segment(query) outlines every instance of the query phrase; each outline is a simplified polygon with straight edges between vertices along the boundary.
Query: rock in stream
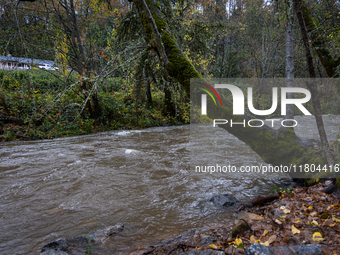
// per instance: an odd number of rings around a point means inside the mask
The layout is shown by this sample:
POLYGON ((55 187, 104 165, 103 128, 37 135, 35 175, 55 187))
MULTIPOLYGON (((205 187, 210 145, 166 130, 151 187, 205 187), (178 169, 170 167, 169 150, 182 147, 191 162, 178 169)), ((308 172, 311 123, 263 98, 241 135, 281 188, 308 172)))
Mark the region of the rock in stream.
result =
POLYGON ((112 250, 110 246, 110 239, 114 237, 118 233, 124 230, 124 225, 120 224, 116 224, 118 225, 108 227, 94 231, 85 236, 81 236, 68 238, 60 238, 50 242, 43 247, 41 251, 40 255, 83 255, 87 252, 92 252, 89 254, 112 254, 112 250))

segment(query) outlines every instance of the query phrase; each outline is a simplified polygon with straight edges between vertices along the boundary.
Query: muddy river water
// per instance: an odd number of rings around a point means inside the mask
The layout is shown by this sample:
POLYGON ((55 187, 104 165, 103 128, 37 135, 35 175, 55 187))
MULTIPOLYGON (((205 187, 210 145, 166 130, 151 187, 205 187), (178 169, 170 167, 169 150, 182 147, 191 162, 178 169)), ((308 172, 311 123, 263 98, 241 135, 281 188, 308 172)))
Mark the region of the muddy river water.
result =
MULTIPOLYGON (((76 137, 28 142, 12 142, 0 144, 0 254, 38 254, 44 244, 60 237, 68 237, 82 235, 96 229, 121 223, 127 227, 117 239, 117 252, 132 246, 155 243, 159 240, 184 233, 190 229, 219 221, 228 220, 219 210, 202 206, 201 202, 216 194, 231 193, 241 201, 247 201, 258 195, 267 193, 275 186, 282 184, 283 179, 249 177, 229 178, 223 174, 208 174, 196 173, 189 169, 190 149, 191 144, 189 140, 190 126, 163 127, 132 131, 116 131, 76 137)), ((218 141, 226 145, 219 156, 236 165, 263 163, 262 159, 242 142, 222 129, 218 141)), ((296 129, 298 135, 308 138, 318 138, 314 120, 306 117, 298 117, 299 125, 296 129)), ((339 118, 334 116, 324 116, 329 138, 334 140, 338 129, 339 118)), ((210 157, 208 151, 205 156, 210 157)))

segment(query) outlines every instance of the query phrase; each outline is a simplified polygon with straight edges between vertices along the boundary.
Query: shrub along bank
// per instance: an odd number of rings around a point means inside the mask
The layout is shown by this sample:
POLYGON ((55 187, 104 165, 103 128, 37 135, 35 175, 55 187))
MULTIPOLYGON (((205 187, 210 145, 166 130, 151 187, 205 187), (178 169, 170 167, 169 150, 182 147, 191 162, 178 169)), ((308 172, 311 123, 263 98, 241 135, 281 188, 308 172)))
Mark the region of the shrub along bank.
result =
MULTIPOLYGON (((33 139, 50 139, 60 137, 79 135, 111 130, 126 129, 137 129, 149 127, 168 125, 186 124, 189 120, 188 114, 189 104, 184 102, 173 104, 177 114, 170 116, 164 112, 164 92, 156 86, 152 85, 152 107, 147 107, 144 99, 136 100, 135 87, 120 78, 109 78, 95 92, 100 108, 101 114, 95 119, 90 117, 88 106, 85 102, 87 97, 86 91, 82 91, 77 75, 70 73, 66 79, 57 72, 48 72, 40 70, 20 71, 10 71, 0 70, 0 139, 8 141, 18 139, 28 140, 33 139)), ((88 99, 91 103, 92 98, 88 99)))

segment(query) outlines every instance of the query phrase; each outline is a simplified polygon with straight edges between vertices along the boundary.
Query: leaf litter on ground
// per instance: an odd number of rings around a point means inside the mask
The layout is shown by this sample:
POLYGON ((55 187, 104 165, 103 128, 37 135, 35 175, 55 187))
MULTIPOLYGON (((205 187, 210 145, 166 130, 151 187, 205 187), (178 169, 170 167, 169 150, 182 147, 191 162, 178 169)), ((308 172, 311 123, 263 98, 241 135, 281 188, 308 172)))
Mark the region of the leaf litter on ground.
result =
MULTIPOLYGON (((321 191, 326 187, 321 182, 311 187, 303 187, 297 188, 289 193, 278 191, 280 198, 261 207, 246 208, 247 212, 256 214, 260 216, 255 220, 249 220, 249 224, 250 230, 246 231, 235 238, 231 238, 232 223, 228 223, 214 224, 198 231, 193 231, 194 234, 185 236, 181 239, 174 239, 174 242, 169 241, 152 250, 149 254, 167 254, 170 250, 172 255, 179 254, 184 251, 197 250, 221 250, 228 254, 244 254, 245 250, 253 243, 258 243, 263 245, 272 247, 311 244, 322 244, 328 246, 332 251, 332 255, 336 254, 340 255, 340 206, 339 197, 321 191), (216 241, 212 244, 208 245, 200 245, 203 237, 211 236, 216 241)), ((143 254, 146 250, 142 248, 136 250, 129 254, 143 254)))

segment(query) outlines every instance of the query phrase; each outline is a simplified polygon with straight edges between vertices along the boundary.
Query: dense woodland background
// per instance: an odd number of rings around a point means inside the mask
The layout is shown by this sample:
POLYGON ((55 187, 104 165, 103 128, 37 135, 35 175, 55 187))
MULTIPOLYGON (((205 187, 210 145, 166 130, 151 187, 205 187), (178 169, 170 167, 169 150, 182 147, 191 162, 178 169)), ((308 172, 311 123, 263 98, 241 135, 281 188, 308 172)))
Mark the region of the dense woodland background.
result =
MULTIPOLYGON (((149 39, 152 32, 143 27, 141 13, 133 1, 121 0, 102 1, 96 0, 53 0, 21 1, 0 0, 0 55, 53 60, 60 69, 53 71, 41 70, 35 66, 31 70, 9 71, 0 69, 0 134, 8 140, 52 138, 109 130, 142 128, 146 127, 190 123, 189 100, 183 88, 164 67, 155 44, 149 39)), ((213 78, 286 78, 286 49, 287 27, 292 26, 294 73, 295 78, 310 78, 300 27, 290 1, 236 0, 202 0, 176 1, 158 0, 157 4, 172 34, 182 51, 202 77, 213 78)), ((340 73, 340 0, 302 1, 310 17, 308 30, 316 76, 321 78, 338 77, 340 73), (322 57, 325 53, 333 62, 331 68, 322 57)), ((340 105, 336 88, 321 88, 319 90, 322 113, 340 114, 340 105)), ((258 98, 258 107, 267 107, 268 101, 258 98)))

